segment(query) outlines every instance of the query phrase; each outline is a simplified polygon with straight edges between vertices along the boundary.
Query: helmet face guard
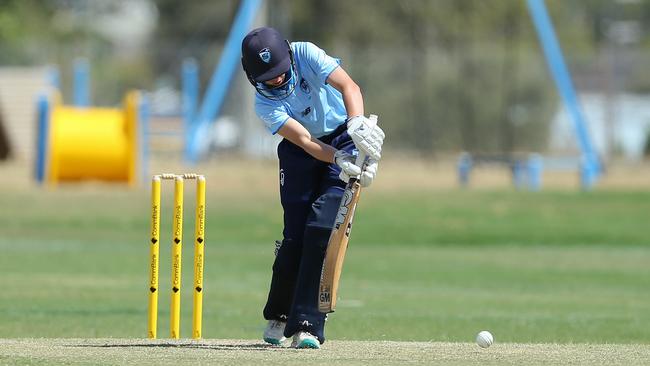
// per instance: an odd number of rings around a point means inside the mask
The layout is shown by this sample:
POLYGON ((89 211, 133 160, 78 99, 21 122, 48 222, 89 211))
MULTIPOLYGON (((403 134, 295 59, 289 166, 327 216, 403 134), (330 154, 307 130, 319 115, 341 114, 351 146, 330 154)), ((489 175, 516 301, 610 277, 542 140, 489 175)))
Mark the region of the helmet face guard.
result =
POLYGON ((291 65, 289 70, 284 73, 285 77, 283 82, 276 86, 270 86, 262 82, 255 82, 254 79, 249 77, 249 80, 259 94, 268 99, 276 101, 285 99, 291 95, 294 91, 297 83, 297 72, 293 57, 293 52, 290 50, 291 65))

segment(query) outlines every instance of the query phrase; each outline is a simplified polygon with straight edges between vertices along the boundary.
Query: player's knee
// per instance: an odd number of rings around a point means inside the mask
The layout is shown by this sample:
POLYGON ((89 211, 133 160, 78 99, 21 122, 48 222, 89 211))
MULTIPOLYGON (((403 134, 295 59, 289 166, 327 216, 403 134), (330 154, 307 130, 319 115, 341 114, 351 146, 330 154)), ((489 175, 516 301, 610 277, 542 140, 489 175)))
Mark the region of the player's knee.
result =
POLYGON ((322 195, 311 205, 311 212, 307 220, 306 227, 316 227, 331 230, 335 218, 339 208, 343 192, 338 190, 333 190, 322 195))
POLYGON ((308 226, 305 231, 305 244, 306 250, 312 250, 312 248, 317 248, 318 252, 321 257, 324 256, 325 250, 326 250, 331 232, 331 228, 316 227, 312 226, 308 226))
POLYGON ((320 249, 324 254, 331 232, 333 223, 339 207, 342 195, 341 193, 335 191, 324 194, 315 201, 312 206, 312 211, 308 218, 304 234, 304 242, 309 244, 310 247, 320 249))

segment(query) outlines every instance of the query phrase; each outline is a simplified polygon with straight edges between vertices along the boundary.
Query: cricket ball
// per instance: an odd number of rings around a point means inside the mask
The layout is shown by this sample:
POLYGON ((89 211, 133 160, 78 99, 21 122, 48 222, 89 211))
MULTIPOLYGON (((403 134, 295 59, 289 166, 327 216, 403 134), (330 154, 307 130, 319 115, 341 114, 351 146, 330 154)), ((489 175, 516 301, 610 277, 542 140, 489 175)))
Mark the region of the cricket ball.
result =
POLYGON ((485 331, 480 331, 476 337, 476 343, 482 348, 486 348, 490 347, 493 343, 494 339, 492 335, 489 331, 483 330, 485 331))

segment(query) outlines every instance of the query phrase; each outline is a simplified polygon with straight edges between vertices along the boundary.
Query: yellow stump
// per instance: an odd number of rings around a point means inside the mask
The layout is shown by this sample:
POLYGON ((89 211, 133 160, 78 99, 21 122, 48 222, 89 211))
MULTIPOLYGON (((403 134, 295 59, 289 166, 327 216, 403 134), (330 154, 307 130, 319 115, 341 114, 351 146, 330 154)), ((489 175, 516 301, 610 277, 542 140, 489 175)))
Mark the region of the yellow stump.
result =
POLYGON ((154 340, 157 336, 158 297, 159 267, 159 239, 160 217, 161 185, 161 178, 155 175, 152 180, 151 197, 152 206, 151 219, 150 259, 150 270, 148 322, 148 337, 154 340))
POLYGON ((170 315, 170 337, 174 339, 180 338, 180 302, 181 280, 182 246, 183 207, 183 186, 184 180, 182 176, 175 176, 174 202, 173 231, 172 236, 173 240, 172 245, 172 285, 170 315))
POLYGON ((194 256, 194 283, 193 306, 192 338, 200 340, 202 331, 202 313, 203 291, 204 254, 204 239, 205 217, 205 179, 202 175, 197 177, 196 194, 195 245, 194 256))
POLYGON ((170 321, 170 337, 174 339, 180 338, 181 271, 182 257, 182 242, 184 179, 196 179, 196 216, 194 260, 194 281, 193 304, 192 338, 197 339, 202 338, 202 315, 204 264, 205 197, 206 185, 205 176, 187 173, 179 175, 173 174, 162 174, 154 176, 152 180, 152 191, 151 195, 152 203, 151 227, 150 267, 148 329, 148 338, 156 339, 157 333, 159 274, 159 252, 162 180, 174 180, 174 204, 172 228, 172 246, 171 255, 172 259, 170 321))

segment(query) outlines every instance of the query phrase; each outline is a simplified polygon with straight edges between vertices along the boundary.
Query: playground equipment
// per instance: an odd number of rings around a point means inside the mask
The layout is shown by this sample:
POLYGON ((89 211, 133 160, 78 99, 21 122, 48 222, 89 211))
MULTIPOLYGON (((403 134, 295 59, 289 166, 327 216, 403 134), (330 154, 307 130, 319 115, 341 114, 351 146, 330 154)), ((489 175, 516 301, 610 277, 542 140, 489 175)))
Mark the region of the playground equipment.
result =
MULTIPOLYGON (((132 186, 141 181, 145 174, 145 145, 144 141, 147 116, 147 104, 141 93, 137 91, 128 92, 125 97, 122 108, 109 108, 87 107, 89 98, 77 95, 79 89, 82 93, 87 93, 88 88, 77 88, 75 83, 75 101, 81 105, 68 106, 62 104, 60 93, 56 90, 40 95, 37 101, 38 119, 38 129, 36 163, 36 178, 38 182, 53 185, 62 182, 93 180, 117 182, 125 182, 132 186)), ((84 67, 81 72, 87 72, 84 67)))
POLYGON ((544 0, 527 0, 528 9, 534 25, 549 68, 559 93, 571 116, 581 154, 579 167, 581 185, 583 189, 590 189, 602 174, 602 168, 587 128, 585 117, 579 102, 557 37, 545 4, 544 0))
POLYGON ((576 139, 581 153, 579 157, 571 157, 559 159, 545 158, 538 154, 531 154, 527 157, 497 156, 474 156, 468 153, 461 154, 457 165, 459 184, 464 187, 468 186, 472 169, 478 166, 492 165, 507 166, 512 172, 513 183, 517 189, 525 188, 535 191, 540 190, 542 183, 542 173, 544 169, 569 170, 578 170, 580 178, 580 184, 583 189, 591 189, 603 172, 602 166, 592 142, 587 126, 585 117, 576 94, 574 86, 544 0, 527 0, 528 10, 534 25, 546 60, 557 89, 570 115, 576 135, 576 139))
MULTIPOLYGON (((154 123, 148 132, 152 138, 154 150, 156 145, 155 139, 160 136, 164 139, 178 137, 182 137, 183 155, 185 163, 192 165, 197 163, 206 157, 209 150, 213 134, 212 130, 219 118, 220 113, 229 91, 231 82, 235 74, 239 70, 241 57, 240 42, 253 25, 256 17, 265 4, 265 0, 241 0, 238 9, 219 60, 212 74, 209 85, 202 96, 200 92, 199 69, 196 61, 191 58, 185 59, 182 66, 182 109, 181 114, 175 113, 171 114, 163 113, 156 116, 155 105, 152 109, 153 117, 171 118, 182 118, 182 128, 160 128, 154 123)), ((57 77, 51 78, 56 81, 57 77)), ((170 145, 175 146, 175 142, 170 145)))
MULTIPOLYGON (((193 105, 185 109, 184 114, 186 130, 185 151, 185 162, 195 164, 202 158, 202 154, 206 148, 208 132, 219 114, 227 93, 230 82, 235 72, 239 66, 241 54, 240 49, 242 40, 252 25, 256 15, 263 4, 264 0, 242 0, 220 57, 220 61, 215 69, 200 106, 193 105)), ((191 76, 193 72, 190 65, 190 69, 186 71, 189 75, 187 87, 184 91, 184 98, 196 98, 196 85, 191 76), (189 95, 186 93, 195 93, 189 95)))
POLYGON ((544 168, 544 159, 540 154, 532 153, 525 156, 497 155, 473 155, 463 151, 458 160, 457 165, 458 179, 461 187, 468 187, 470 182, 471 173, 475 168, 483 166, 499 166, 506 167, 511 171, 513 184, 516 189, 521 190, 540 191, 542 184, 542 175, 544 168))

